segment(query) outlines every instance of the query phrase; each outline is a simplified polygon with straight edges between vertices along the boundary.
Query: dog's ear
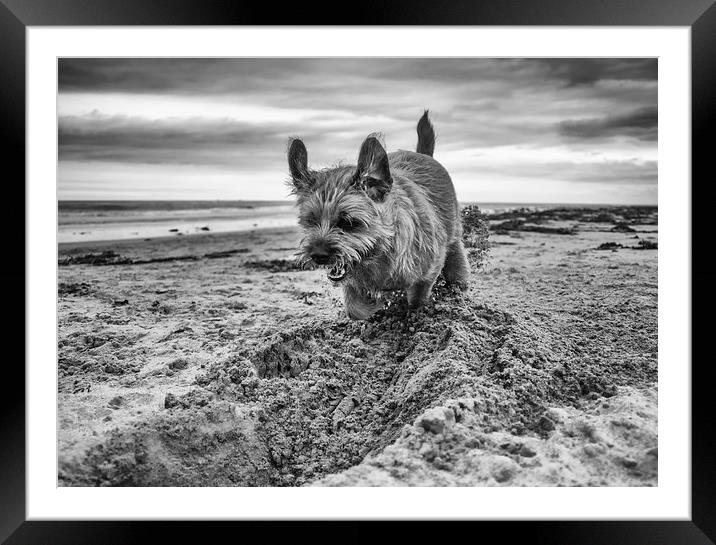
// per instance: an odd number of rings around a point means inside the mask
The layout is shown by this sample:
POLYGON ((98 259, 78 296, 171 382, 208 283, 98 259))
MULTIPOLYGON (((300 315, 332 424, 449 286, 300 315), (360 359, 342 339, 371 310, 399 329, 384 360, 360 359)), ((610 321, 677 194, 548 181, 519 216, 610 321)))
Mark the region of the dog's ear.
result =
POLYGON ((357 168, 354 181, 357 186, 365 190, 368 196, 375 201, 382 202, 386 194, 391 190, 392 182, 387 154, 385 150, 379 141, 375 136, 368 136, 361 146, 359 154, 357 168))
POLYGON ((307 151, 303 142, 299 138, 294 138, 290 141, 288 153, 288 160, 289 170, 291 177, 291 183, 296 190, 302 190, 310 188, 311 183, 307 163, 307 151))

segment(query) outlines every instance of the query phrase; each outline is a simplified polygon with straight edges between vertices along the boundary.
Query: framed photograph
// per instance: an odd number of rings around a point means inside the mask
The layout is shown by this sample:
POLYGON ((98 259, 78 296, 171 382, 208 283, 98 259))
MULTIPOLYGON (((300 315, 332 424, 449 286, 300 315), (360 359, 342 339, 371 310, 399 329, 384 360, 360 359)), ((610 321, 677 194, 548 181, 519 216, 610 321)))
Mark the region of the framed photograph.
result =
MULTIPOLYGON (((2 538, 8 543, 157 540, 177 521, 478 520, 507 538, 552 543, 710 543, 715 534, 713 449, 705 362, 691 344, 709 321, 692 319, 692 290, 709 303, 711 273, 691 258, 709 229, 691 203, 710 203, 705 125, 714 118, 716 9, 708 1, 588 4, 519 2, 456 7, 384 5, 355 20, 319 20, 303 9, 281 15, 184 1, 171 6, 2 0, 3 120, 25 207, 9 206, 10 225, 25 224, 24 270, 6 274, 12 286, 24 282, 24 324, 9 325, 25 338, 24 371, 15 364, 4 419, 2 538)), ((181 537, 195 539, 207 527, 182 524, 181 537)))

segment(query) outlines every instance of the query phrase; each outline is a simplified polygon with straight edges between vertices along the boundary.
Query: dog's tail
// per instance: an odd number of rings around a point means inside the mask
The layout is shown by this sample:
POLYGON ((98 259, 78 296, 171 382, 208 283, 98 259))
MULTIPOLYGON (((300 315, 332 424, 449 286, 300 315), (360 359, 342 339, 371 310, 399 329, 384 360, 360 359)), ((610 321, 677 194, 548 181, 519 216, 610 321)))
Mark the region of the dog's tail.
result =
POLYGON ((418 153, 427 155, 432 157, 434 152, 435 142, 435 134, 433 126, 428 117, 429 111, 425 110, 417 125, 418 141, 416 151, 418 153))

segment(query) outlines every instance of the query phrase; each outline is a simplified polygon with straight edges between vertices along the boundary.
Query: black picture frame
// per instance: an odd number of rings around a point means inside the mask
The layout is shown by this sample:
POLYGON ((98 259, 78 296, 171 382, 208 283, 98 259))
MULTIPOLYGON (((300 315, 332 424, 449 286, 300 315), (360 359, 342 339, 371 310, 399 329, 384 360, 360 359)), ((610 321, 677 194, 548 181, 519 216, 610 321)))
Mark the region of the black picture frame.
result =
MULTIPOLYGON (((716 540, 716 442, 712 420, 714 404, 709 377, 711 362, 705 346, 712 325, 707 313, 700 317, 698 310, 707 311, 713 302, 716 273, 708 264, 711 214, 704 209, 714 202, 714 164, 708 130, 716 121, 716 5, 713 0, 507 0, 437 2, 421 0, 364 0, 354 7, 295 2, 279 9, 272 3, 227 2, 215 0, 0 0, 0 125, 5 136, 3 177, 6 181, 6 226, 16 231, 25 224, 25 173, 25 33, 27 26, 130 25, 257 25, 261 24, 396 25, 511 25, 628 26, 687 26, 691 28, 692 119, 692 293, 699 294, 692 306, 692 517, 690 521, 534 521, 476 522, 475 540, 497 532, 501 542, 519 540, 531 543, 648 544, 708 544, 716 540)), ((214 530, 231 530, 235 524, 262 526, 254 529, 265 538, 276 534, 276 522, 253 523, 25 521, 25 391, 19 386, 24 383, 24 344, 18 343, 25 333, 25 290, 16 289, 21 285, 27 290, 25 262, 25 230, 21 236, 16 232, 7 235, 6 255, 11 257, 0 270, 3 286, 7 286, 5 344, 20 349, 16 357, 5 357, 0 416, 0 539, 9 544, 40 543, 120 543, 181 541, 206 542, 214 530)), ((329 532, 325 534, 342 540, 344 532, 329 532)), ((300 532, 304 523, 294 521, 292 530, 300 532)))

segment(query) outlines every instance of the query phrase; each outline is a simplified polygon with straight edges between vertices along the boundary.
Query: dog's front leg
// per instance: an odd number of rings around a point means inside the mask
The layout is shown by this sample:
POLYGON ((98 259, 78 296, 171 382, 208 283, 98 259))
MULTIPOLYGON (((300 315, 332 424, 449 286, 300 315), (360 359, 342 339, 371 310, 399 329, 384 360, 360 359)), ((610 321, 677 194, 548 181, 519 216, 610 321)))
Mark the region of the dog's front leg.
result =
POLYGON ((380 305, 376 299, 365 294, 351 285, 346 285, 344 288, 344 302, 348 316, 354 320, 363 320, 367 319, 379 309, 380 305))
POLYGON ((409 307, 412 309, 416 309, 426 304, 429 300, 435 280, 435 279, 431 280, 420 280, 411 285, 407 290, 407 296, 409 307))

